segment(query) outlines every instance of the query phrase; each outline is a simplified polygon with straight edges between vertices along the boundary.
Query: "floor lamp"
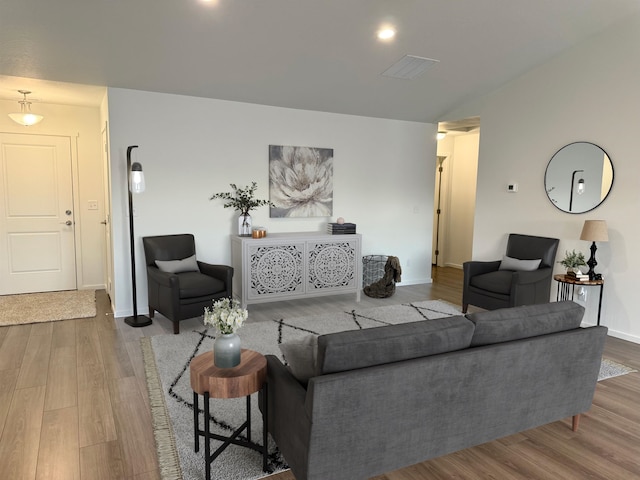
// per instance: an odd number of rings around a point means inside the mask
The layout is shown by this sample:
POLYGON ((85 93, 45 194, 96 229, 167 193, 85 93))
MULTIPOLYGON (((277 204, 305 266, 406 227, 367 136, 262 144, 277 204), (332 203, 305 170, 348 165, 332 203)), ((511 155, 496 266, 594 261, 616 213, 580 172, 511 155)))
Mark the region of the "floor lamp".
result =
POLYGON ((441 187, 442 183, 443 163, 447 157, 445 156, 437 156, 438 164, 438 191, 436 215, 437 215, 436 228, 435 255, 435 263, 432 264, 438 267, 439 246, 440 226, 441 204, 441 187))
POLYGON ((137 296, 136 279, 135 256, 134 227, 134 215, 132 193, 140 193, 144 192, 145 188, 144 176, 141 164, 137 162, 131 163, 131 153, 134 148, 139 148, 135 145, 127 147, 127 172, 129 223, 130 245, 131 266, 132 286, 133 308, 133 315, 125 318, 125 323, 133 327, 142 327, 152 324, 152 320, 148 317, 144 315, 138 315, 137 308, 137 296))

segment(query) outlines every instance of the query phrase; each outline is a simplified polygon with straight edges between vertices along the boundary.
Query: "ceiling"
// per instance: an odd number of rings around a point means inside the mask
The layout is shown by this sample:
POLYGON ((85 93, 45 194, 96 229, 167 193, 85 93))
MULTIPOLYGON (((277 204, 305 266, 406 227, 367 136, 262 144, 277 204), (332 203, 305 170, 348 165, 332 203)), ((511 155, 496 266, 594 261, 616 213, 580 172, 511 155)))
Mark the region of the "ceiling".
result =
POLYGON ((106 86, 177 94, 311 110, 434 123, 463 103, 488 93, 590 36, 640 11, 640 0, 211 0, 136 0, 132 3, 122 0, 24 0, 3 2, 0 18, 0 98, 19 100, 18 88, 33 90, 34 110, 37 102, 82 105, 99 105, 106 86), (407 54, 439 60, 413 80, 391 78, 380 74, 407 54), (377 40, 376 31, 383 22, 395 26, 398 36, 391 42, 377 40))

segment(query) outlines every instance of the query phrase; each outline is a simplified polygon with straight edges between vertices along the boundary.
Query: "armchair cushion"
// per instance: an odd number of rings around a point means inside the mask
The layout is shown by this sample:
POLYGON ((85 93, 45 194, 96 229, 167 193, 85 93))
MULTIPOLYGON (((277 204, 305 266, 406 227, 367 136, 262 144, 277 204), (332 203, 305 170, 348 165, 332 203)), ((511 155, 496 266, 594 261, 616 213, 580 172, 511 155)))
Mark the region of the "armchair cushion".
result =
POLYGON ((509 270, 499 270, 496 271, 475 276, 470 278, 470 285, 477 288, 487 291, 506 295, 510 294, 513 277, 513 271, 509 270))
POLYGON ((179 273, 184 272, 199 271, 199 270, 195 255, 182 259, 176 260, 155 260, 155 263, 160 270, 164 272, 171 273, 179 273))
POLYGON ((181 299, 201 297, 214 294, 225 290, 225 284, 220 280, 203 274, 199 272, 186 272, 177 274, 179 279, 179 290, 181 299))
POLYGON ((504 255, 499 267, 499 270, 522 271, 532 271, 537 270, 541 262, 541 259, 529 260, 523 260, 511 257, 504 255))

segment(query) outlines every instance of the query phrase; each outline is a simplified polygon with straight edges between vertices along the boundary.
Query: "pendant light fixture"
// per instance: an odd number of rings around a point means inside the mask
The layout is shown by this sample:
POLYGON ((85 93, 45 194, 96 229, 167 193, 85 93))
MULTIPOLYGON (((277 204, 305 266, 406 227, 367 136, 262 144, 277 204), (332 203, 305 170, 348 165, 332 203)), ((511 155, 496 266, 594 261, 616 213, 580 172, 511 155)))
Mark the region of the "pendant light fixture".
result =
POLYGON ((24 126, 30 126, 38 123, 43 120, 44 117, 42 115, 31 113, 31 102, 27 100, 27 95, 31 93, 30 91, 22 90, 18 90, 19 93, 23 94, 24 98, 18 102, 21 106, 21 111, 17 113, 11 113, 7 115, 15 122, 24 126))

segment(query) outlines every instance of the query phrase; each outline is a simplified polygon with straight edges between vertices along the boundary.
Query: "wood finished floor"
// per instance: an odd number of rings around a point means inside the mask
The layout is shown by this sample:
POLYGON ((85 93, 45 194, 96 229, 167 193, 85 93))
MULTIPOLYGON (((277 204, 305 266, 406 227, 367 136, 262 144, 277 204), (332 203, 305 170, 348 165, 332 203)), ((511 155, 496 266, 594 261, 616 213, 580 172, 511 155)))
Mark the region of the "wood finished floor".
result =
MULTIPOLYGON (((106 293, 97 292, 97 317, 21 326, 0 327, 0 478, 9 480, 26 479, 122 479, 151 480, 160 478, 155 450, 150 412, 139 342, 140 337, 172 333, 170 321, 159 316, 151 326, 134 329, 112 315, 106 293)), ((593 408, 583 417, 578 433, 571 432, 568 419, 380 476, 374 480, 467 479, 640 479, 640 373, 626 375, 598 383, 593 408)), ((399 286, 395 295, 388 299, 372 299, 363 295, 360 307, 367 307, 439 298, 459 305, 461 296, 461 271, 444 267, 434 272, 434 283, 429 285, 399 286)), ((250 306, 250 321, 323 313, 329 310, 345 310, 356 306, 354 295, 342 295, 250 306)), ((640 345, 609 337, 605 349, 605 356, 640 370, 640 345)), ((200 326, 196 319, 180 323, 183 331, 200 326)), ((290 472, 272 476, 268 480, 294 480, 290 472)))

